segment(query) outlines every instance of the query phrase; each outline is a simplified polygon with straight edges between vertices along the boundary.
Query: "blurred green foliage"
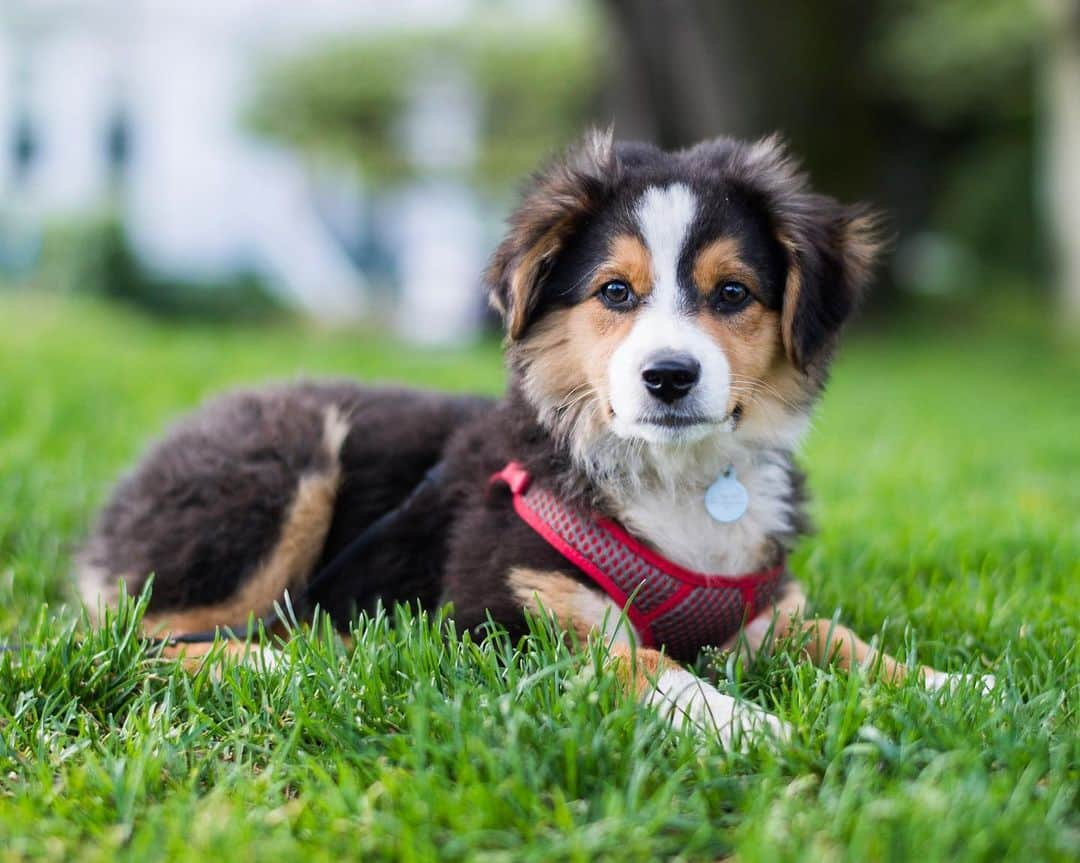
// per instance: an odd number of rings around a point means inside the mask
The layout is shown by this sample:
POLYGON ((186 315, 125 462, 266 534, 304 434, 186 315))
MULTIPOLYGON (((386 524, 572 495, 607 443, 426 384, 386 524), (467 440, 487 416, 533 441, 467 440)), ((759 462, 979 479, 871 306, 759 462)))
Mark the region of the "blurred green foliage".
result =
POLYGON ((197 281, 163 277, 148 270, 134 253, 120 217, 108 209, 94 214, 49 224, 43 232, 40 263, 34 281, 54 291, 106 298, 164 317, 197 318, 227 322, 240 320, 257 321, 284 315, 284 306, 254 274, 240 274, 223 280, 197 281))
POLYGON ((984 116, 1028 118, 1032 112, 1033 67, 1044 24, 1032 0, 889 0, 884 4, 875 55, 881 76, 879 85, 913 104, 928 123, 948 124, 962 117, 984 116))
POLYGON ((531 25, 490 16, 459 26, 437 29, 398 31, 373 37, 344 37, 266 69, 249 116, 254 129, 312 154, 356 165, 368 181, 377 186, 409 179, 417 168, 409 161, 400 122, 412 95, 429 79, 449 75, 463 75, 473 91, 478 113, 478 151, 474 163, 465 167, 466 178, 482 187, 503 186, 535 167, 537 162, 575 137, 593 114, 600 91, 601 71, 596 21, 584 8, 553 23, 546 19, 531 25))
POLYGON ((1039 158, 1038 51, 1046 37, 1045 22, 1032 0, 889 0, 882 5, 870 54, 876 66, 875 87, 884 99, 894 99, 911 112, 923 135, 935 138, 943 152, 929 200, 926 227, 949 237, 983 265, 980 281, 994 281, 994 270, 1043 275, 1045 253, 1037 191, 1039 158))

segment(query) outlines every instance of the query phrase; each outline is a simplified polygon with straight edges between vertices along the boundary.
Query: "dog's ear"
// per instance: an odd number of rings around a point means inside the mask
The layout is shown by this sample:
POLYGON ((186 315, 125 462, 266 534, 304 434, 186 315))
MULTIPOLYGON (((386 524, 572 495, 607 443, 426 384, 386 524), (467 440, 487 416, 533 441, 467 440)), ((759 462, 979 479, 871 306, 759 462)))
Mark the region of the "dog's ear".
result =
POLYGON ((788 272, 783 298, 781 325, 783 343, 789 359, 800 371, 807 372, 831 356, 840 329, 860 302, 871 279, 873 267, 881 247, 878 237, 878 216, 862 205, 846 206, 824 196, 806 194, 796 229, 780 236, 788 252, 788 272))
POLYGON ((867 288, 882 245, 879 236, 879 216, 863 205, 845 206, 831 198, 810 192, 807 178, 776 135, 749 144, 722 138, 695 148, 758 199, 767 210, 777 236, 788 256, 788 272, 782 300, 781 333, 786 354, 797 369, 806 373, 828 361, 840 329, 857 306, 867 288))
POLYGON ((559 252, 575 230, 606 201, 617 181, 619 170, 612 139, 612 130, 589 132, 583 140, 530 178, 519 206, 509 219, 509 230, 492 257, 486 272, 489 303, 501 314, 509 339, 516 340, 524 334, 537 305, 545 276, 549 273, 559 252))

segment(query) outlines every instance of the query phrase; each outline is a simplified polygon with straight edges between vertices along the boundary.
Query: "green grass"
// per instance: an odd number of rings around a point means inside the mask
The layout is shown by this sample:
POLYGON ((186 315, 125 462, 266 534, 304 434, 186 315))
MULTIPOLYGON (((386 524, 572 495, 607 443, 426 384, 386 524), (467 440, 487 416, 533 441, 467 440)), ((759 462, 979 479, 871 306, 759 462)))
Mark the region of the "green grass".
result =
POLYGON ((290 641, 286 669, 265 671, 222 664, 190 675, 132 638, 139 609, 127 608, 103 630, 88 634, 66 603, 69 553, 112 479, 173 416, 225 386, 277 376, 331 373, 497 393, 503 378, 495 345, 455 354, 403 352, 384 339, 276 329, 165 328, 95 305, 0 293, 0 633, 26 648, 0 657, 0 859, 93 859, 712 860, 734 853, 741 860, 1075 860, 1080 854, 1080 670, 1080 350, 1041 336, 1039 321, 949 321, 853 339, 843 354, 805 454, 820 532, 804 543, 792 563, 822 614, 834 613, 894 651, 949 670, 993 670, 1000 685, 990 696, 969 688, 948 696, 798 665, 789 652, 744 666, 718 661, 719 685, 775 709, 796 727, 796 740, 774 753, 762 747, 738 756, 673 732, 625 698, 600 666, 600 647, 573 656, 541 625, 524 654, 502 641, 447 638, 447 620, 366 621, 348 653, 322 630, 290 641))

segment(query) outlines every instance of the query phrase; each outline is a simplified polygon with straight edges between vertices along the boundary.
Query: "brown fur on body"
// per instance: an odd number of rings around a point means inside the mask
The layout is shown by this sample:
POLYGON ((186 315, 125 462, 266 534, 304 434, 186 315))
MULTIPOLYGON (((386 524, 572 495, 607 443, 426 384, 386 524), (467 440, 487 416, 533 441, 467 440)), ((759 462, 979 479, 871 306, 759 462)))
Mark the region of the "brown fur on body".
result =
MULTIPOLYGON (((873 223, 864 212, 810 192, 805 180, 774 139, 748 144, 721 138, 675 154, 597 134, 536 175, 487 271, 491 301, 506 323, 510 383, 501 402, 374 388, 345 383, 306 383, 226 396, 180 425, 117 487, 80 559, 81 587, 88 604, 113 600, 117 579, 134 592, 155 573, 147 626, 173 633, 241 623, 248 612, 261 616, 287 588, 294 596, 371 522, 403 501, 429 468, 441 461, 445 475, 365 558, 352 561, 349 573, 311 598, 344 627, 357 611, 399 601, 452 602, 462 628, 480 627, 490 617, 516 635, 525 632, 524 609, 547 608, 580 637, 598 628, 607 596, 514 514, 508 490, 488 480, 510 460, 518 461, 568 506, 622 521, 639 539, 684 566, 735 574, 774 566, 807 529, 802 481, 792 454, 826 375, 840 327, 856 305, 874 255, 873 223), (667 332, 684 354, 698 353, 702 375, 689 397, 666 405, 640 389, 642 370, 667 332), (739 522, 727 526, 701 519, 703 489, 727 464, 736 466, 751 492, 751 508, 739 522), (627 303, 612 304, 612 283, 627 287, 627 303), (744 303, 727 305, 744 288, 744 303)), ((807 626, 814 636, 808 650, 819 662, 835 654, 822 640, 820 623, 798 624, 802 603, 791 590, 777 608, 783 626, 807 626)), ((869 659, 869 648, 845 631, 838 658, 849 665, 869 659)), ((655 675, 672 664, 641 650, 633 668, 655 675)), ((884 665, 891 678, 903 673, 891 660, 884 665)), ((644 679, 635 669, 628 678, 640 690, 644 679)))

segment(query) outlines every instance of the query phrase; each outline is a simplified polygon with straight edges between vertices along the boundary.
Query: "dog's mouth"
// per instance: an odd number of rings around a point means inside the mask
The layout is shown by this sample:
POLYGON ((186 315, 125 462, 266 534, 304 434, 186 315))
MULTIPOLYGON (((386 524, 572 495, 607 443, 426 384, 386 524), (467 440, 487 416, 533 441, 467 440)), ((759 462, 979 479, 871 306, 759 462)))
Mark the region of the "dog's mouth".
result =
POLYGON ((654 425, 666 428, 686 428, 704 425, 711 425, 718 424, 718 420, 704 416, 668 414, 652 417, 646 417, 641 420, 642 424, 654 425))
POLYGON ((733 431, 742 417, 743 409, 742 404, 736 404, 731 412, 721 417, 715 417, 699 414, 691 414, 672 412, 641 417, 638 422, 643 425, 649 425, 669 429, 692 428, 702 426, 717 426, 728 425, 733 431))
POLYGON ((720 431, 731 433, 735 431, 743 414, 743 407, 737 403, 731 411, 721 416, 709 415, 696 412, 675 410, 651 411, 639 415, 630 420, 620 417, 614 410, 613 406, 609 405, 609 416, 612 428, 621 438, 639 438, 656 443, 691 443, 708 437, 720 431))

